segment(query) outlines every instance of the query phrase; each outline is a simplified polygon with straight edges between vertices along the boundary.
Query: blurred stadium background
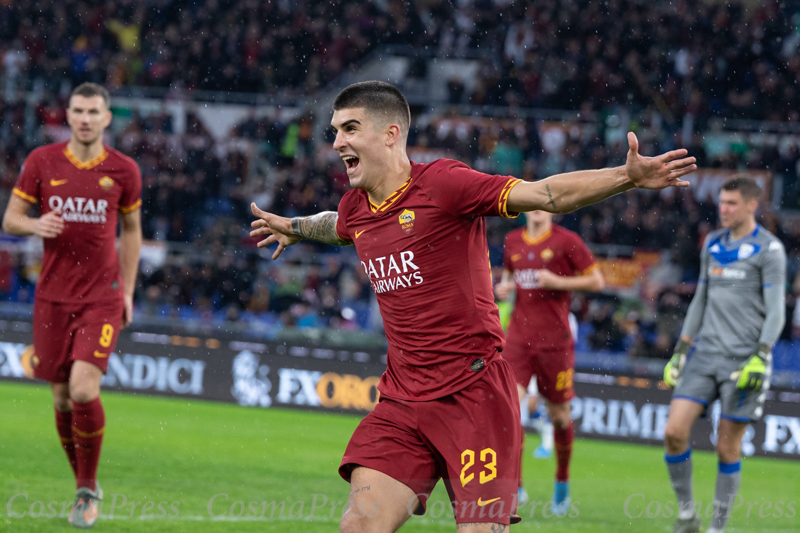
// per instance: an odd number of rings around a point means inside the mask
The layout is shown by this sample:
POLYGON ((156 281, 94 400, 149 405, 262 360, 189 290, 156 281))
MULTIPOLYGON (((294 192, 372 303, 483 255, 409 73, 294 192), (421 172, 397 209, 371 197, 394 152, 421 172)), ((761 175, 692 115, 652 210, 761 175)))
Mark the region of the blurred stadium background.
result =
MULTIPOLYGON (((71 88, 86 80, 104 84, 111 92, 114 117, 106 142, 134 158, 142 169, 144 244, 133 326, 123 333, 104 383, 109 389, 233 402, 262 408, 288 406, 361 415, 372 408, 386 346, 376 300, 353 250, 302 242, 274 262, 249 239, 249 202, 290 217, 335 209, 348 184, 344 167, 330 148, 329 118, 332 100, 346 84, 367 79, 386 79, 402 89, 413 108, 409 156, 419 163, 446 156, 459 159, 482 171, 538 179, 560 172, 623 163, 626 131, 636 131, 646 155, 686 146, 701 166, 690 189, 657 193, 632 191, 556 220, 586 239, 599 261, 608 285, 602 294, 574 295, 572 309, 579 322, 575 410, 579 436, 617 440, 602 453, 634 453, 634 443, 659 444, 669 397, 658 377, 673 347, 696 282, 701 241, 717 224, 715 203, 720 182, 735 172, 749 172, 768 190, 758 220, 784 242, 789 256, 786 327, 775 351, 775 379, 766 418, 749 433, 745 454, 800 458, 800 229, 800 1, 701 2, 445 0, 311 0, 260 2, 249 0, 190 0, 18 2, 0 1, 0 204, 5 205, 25 157, 36 146, 69 138, 64 110, 71 88)), ((0 378, 23 382, 34 289, 40 265, 41 240, 1 235, 0 246, 0 378)), ((493 265, 501 265, 503 236, 522 221, 490 220, 487 229, 493 265)), ((590 531, 639 526, 620 513, 579 527, 590 531)), ((652 476, 667 487, 657 448, 643 448, 652 476)), ((36 471, 16 470, 5 479, 5 494, 18 482, 36 471)), ((713 446, 710 425, 696 435, 696 448, 713 446)), ((183 403, 151 403, 139 396, 143 409, 178 409, 183 403)), ((311 442, 313 427, 327 417, 298 421, 311 442)), ((344 492, 333 463, 319 468, 344 492)), ((794 518, 759 530, 790 530, 798 524, 794 518)), ((549 481, 550 469, 531 465, 530 474, 549 481)), ((343 431, 332 452, 340 455, 349 434, 343 431)), ((774 461, 788 469, 798 478, 798 463, 774 461)), ((305 459, 300 452, 288 460, 302 470, 305 459)), ((60 454, 54 441, 40 453, 60 454)), ((2 437, 4 453, 16 443, 2 437)))

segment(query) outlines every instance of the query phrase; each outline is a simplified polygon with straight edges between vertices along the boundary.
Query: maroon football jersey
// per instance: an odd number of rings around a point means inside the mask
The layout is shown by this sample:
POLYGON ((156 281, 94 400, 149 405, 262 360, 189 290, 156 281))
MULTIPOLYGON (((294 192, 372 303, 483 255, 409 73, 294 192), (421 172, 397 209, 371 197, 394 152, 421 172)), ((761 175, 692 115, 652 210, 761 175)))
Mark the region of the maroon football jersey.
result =
POLYGON ((511 189, 520 181, 515 178, 482 174, 457 161, 441 159, 429 164, 413 164, 410 178, 379 206, 372 205, 366 191, 354 189, 345 194, 338 208, 337 232, 340 238, 354 242, 358 255, 376 293, 389 345, 386 370, 378 387, 383 396, 406 400, 429 400, 449 395, 480 378, 482 368, 497 358, 504 345, 504 335, 493 296, 484 216, 517 216, 507 212, 506 202, 511 189))
POLYGON ((139 168, 133 160, 117 151, 106 147, 101 155, 83 164, 71 154, 65 142, 38 147, 26 159, 13 193, 30 203, 38 205, 41 215, 60 208, 65 227, 57 238, 44 239, 44 254, 41 274, 37 283, 36 296, 53 302, 91 302, 111 298, 122 293, 122 285, 115 242, 117 230, 117 212, 129 213, 141 207, 141 177, 139 168))
POLYGON ((504 267, 513 273, 516 287, 515 305, 509 326, 508 339, 526 343, 533 349, 571 346, 573 342, 569 324, 570 291, 540 290, 537 285, 535 270, 545 269, 562 276, 584 275, 597 266, 592 254, 578 235, 553 223, 551 230, 534 239, 529 237, 524 227, 508 233, 505 240, 504 267))

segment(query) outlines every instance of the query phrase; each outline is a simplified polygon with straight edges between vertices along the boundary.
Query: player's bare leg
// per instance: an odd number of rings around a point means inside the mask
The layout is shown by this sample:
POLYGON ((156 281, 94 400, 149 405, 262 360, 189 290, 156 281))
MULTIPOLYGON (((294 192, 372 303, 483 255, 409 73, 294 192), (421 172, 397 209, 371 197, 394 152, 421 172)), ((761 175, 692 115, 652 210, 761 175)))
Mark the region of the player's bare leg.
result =
POLYGON ((703 412, 706 408, 702 404, 682 398, 678 398, 671 401, 668 419, 665 431, 665 441, 666 453, 669 455, 680 455, 688 450, 691 429, 696 420, 703 412))
POLYGON ((346 510, 342 517, 340 528, 340 533, 391 533, 398 530, 410 517, 419 504, 419 500, 412 489, 382 472, 359 466, 351 472, 351 489, 346 510))
POLYGON ((714 498, 714 513, 707 533, 721 533, 724 529, 734 500, 737 494, 741 479, 741 442, 747 427, 747 423, 721 418, 719 422, 717 444, 716 448, 719 460, 719 465, 714 498))
POLYGON ((79 360, 74 362, 70 373, 69 396, 73 409, 73 439, 75 443, 77 470, 77 494, 71 515, 73 526, 81 528, 91 528, 99 515, 97 502, 102 499, 102 493, 96 481, 96 476, 105 424, 104 411, 99 397, 102 372, 97 366, 79 360))
POLYGON ((682 398, 676 398, 671 401, 669 415, 665 431, 665 445, 666 451, 665 458, 672 486, 676 494, 679 505, 678 519, 673 526, 673 533, 693 533, 699 530, 701 525, 700 520, 696 515, 692 491, 692 470, 691 451, 689 447, 691 428, 699 416, 703 413, 705 406, 697 402, 682 398))
POLYGON ((569 491, 569 469, 574 439, 574 429, 571 417, 571 402, 555 403, 548 401, 547 407, 550 418, 554 427, 555 445, 557 461, 557 467, 554 494, 552 502, 553 512, 558 515, 562 516, 567 514, 571 501, 569 491))

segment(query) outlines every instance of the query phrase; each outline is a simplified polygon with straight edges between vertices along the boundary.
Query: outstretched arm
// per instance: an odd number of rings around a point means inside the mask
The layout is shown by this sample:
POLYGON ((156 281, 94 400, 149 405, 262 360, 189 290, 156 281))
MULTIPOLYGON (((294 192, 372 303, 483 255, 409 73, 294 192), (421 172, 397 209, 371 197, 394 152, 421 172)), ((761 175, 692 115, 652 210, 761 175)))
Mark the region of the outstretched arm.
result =
POLYGON ((305 238, 333 245, 342 246, 352 245, 352 242, 341 239, 336 232, 336 225, 338 218, 338 212, 328 211, 305 217, 286 218, 262 211, 253 203, 251 207, 252 213, 259 218, 251 223, 253 229, 250 233, 250 237, 267 236, 264 240, 257 243, 258 248, 262 248, 277 242, 278 246, 272 258, 277 259, 286 247, 293 245, 305 238))
POLYGON ((510 191, 507 203, 508 211, 523 212, 541 210, 556 213, 566 213, 597 202, 635 187, 651 189, 661 189, 672 186, 685 188, 690 183, 679 178, 696 170, 695 157, 686 157, 688 152, 684 149, 674 150, 656 157, 645 157, 638 154, 638 141, 634 133, 628 132, 629 150, 625 166, 595 170, 579 171, 556 175, 541 181, 519 183, 510 191))

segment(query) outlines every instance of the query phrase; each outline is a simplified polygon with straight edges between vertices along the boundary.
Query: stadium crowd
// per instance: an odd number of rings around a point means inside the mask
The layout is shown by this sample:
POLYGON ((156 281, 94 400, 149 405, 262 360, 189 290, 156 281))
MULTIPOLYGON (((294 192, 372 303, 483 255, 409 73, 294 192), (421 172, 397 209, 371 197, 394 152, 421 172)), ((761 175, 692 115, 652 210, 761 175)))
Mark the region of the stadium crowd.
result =
POLYGON ((312 94, 380 45, 398 45, 440 56, 457 57, 496 51, 484 64, 475 90, 469 93, 455 81, 450 95, 453 102, 545 108, 599 110, 616 103, 644 107, 654 101, 666 119, 691 113, 702 121, 710 116, 799 121, 797 83, 800 78, 797 17, 785 16, 797 2, 768 1, 751 8, 744 2, 640 2, 613 0, 608 2, 544 0, 534 3, 493 0, 443 1, 300 0, 295 2, 258 2, 235 0, 189 2, 174 0, 84 2, 70 0, 47 3, 8 2, 0 5, 0 44, 7 88, 41 86, 55 91, 63 82, 94 81, 113 88, 129 85, 296 95, 312 94))
MULTIPOLYGON (((63 86, 90 79, 110 86, 135 85, 310 95, 379 44, 403 44, 444 56, 465 56, 477 50, 498 50, 499 56, 485 59, 473 93, 453 79, 448 102, 508 106, 512 110, 525 107, 591 110, 602 118, 587 135, 569 130, 559 150, 545 150, 543 124, 532 119, 489 120, 416 109, 409 141, 412 159, 439 154, 460 159, 480 170, 537 179, 560 172, 622 164, 626 149, 606 131, 620 110, 635 114, 645 154, 665 151, 680 144, 679 117, 691 112, 697 119, 689 148, 701 167, 768 170, 782 179, 785 207, 798 208, 800 152, 795 148, 748 147, 738 152, 707 153, 701 132, 711 116, 798 121, 796 81, 800 76, 799 42, 789 17, 777 17, 773 1, 751 11, 736 3, 681 6, 613 1, 605 3, 544 1, 531 6, 503 1, 338 2, 258 3, 235 1, 188 3, 163 0, 85 3, 68 1, 45 7, 22 3, 0 4, 0 42, 5 88, 0 104, 0 200, 5 204, 25 156, 65 124, 63 86)), ((374 296, 352 250, 307 243, 279 262, 262 261, 247 234, 250 201, 290 217, 334 209, 349 186, 343 165, 323 155, 329 144, 312 141, 312 118, 306 115, 287 123, 273 116, 245 119, 232 130, 232 143, 216 141, 200 118, 189 113, 185 134, 176 134, 168 112, 130 116, 110 143, 138 161, 143 175, 143 228, 145 239, 169 242, 179 250, 142 271, 136 297, 142 316, 287 325, 375 329, 374 296), (258 162, 267 163, 268 177, 253 171, 258 162)), ((716 206, 689 193, 653 194, 636 191, 558 219, 601 252, 611 246, 666 251, 672 270, 655 292, 624 301, 610 294, 575 298, 574 312, 587 327, 583 347, 629 351, 641 355, 668 353, 697 274, 699 244, 716 222, 716 206)), ((26 252, 0 253, 0 294, 5 300, 30 302, 37 273, 26 252)), ((764 212, 760 220, 788 246, 791 280, 800 270, 800 223, 764 212)), ((503 235, 521 221, 491 220, 488 226, 492 264, 501 265, 503 235)))

